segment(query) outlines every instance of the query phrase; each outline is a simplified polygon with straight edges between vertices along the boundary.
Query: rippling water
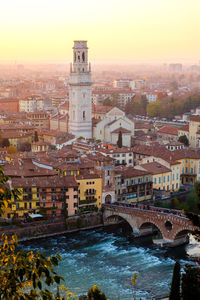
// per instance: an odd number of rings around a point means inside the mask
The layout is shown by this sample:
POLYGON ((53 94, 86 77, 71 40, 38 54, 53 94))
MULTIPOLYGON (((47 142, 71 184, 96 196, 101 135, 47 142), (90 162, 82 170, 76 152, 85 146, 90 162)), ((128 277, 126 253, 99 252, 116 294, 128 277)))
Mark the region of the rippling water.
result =
POLYGON ((92 285, 97 284, 110 300, 126 300, 133 299, 133 290, 130 279, 133 272, 137 272, 141 275, 137 281, 136 291, 137 299, 152 299, 167 294, 169 290, 175 259, 180 259, 182 266, 194 256, 200 255, 200 249, 198 244, 192 239, 191 244, 173 249, 165 250, 156 248, 152 243, 150 237, 137 239, 128 238, 118 232, 113 233, 111 230, 98 229, 98 230, 84 231, 72 235, 43 239, 23 244, 23 248, 27 250, 35 250, 39 249, 47 255, 52 255, 58 253, 62 254, 62 261, 58 268, 58 273, 64 277, 66 281, 65 284, 70 290, 78 294, 82 294, 88 290, 92 285))

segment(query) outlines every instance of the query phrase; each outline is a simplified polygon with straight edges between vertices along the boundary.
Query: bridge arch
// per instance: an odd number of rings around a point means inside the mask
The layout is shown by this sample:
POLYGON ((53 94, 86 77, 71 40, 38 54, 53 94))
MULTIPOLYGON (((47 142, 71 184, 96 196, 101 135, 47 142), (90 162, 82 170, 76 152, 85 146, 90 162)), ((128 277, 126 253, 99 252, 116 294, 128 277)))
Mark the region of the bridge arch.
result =
POLYGON ((188 235, 191 231, 188 229, 183 229, 177 232, 176 233, 174 237, 174 240, 181 238, 187 237, 188 235))
POLYGON ((130 228, 132 232, 133 230, 133 228, 131 223, 125 218, 119 215, 110 215, 112 216, 108 216, 106 219, 106 223, 115 224, 120 224, 120 222, 124 222, 129 226, 129 230, 130 228))
POLYGON ((139 230, 141 235, 152 234, 156 232, 156 231, 159 232, 163 239, 163 233, 159 226, 155 223, 152 221, 146 221, 142 223, 141 223, 139 227, 139 230))

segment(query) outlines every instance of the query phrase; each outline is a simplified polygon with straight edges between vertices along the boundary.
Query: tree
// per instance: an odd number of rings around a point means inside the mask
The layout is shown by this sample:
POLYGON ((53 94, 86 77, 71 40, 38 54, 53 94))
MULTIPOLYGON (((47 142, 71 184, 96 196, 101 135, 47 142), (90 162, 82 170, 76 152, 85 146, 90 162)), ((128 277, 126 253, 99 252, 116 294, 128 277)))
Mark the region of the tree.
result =
POLYGON ((185 269, 184 267, 184 272, 182 275, 182 298, 183 300, 200 299, 200 267, 196 266, 191 266, 193 265, 186 264, 185 269))
POLYGON ((18 152, 16 147, 12 145, 10 145, 7 150, 8 154, 16 154, 18 152))
POLYGON ((176 261, 175 266, 174 264, 173 275, 172 280, 170 293, 169 300, 180 300, 180 265, 179 261, 176 261))
POLYGON ((2 143, 2 147, 9 147, 10 145, 10 143, 8 139, 7 138, 3 138, 2 143))
POLYGON ((89 290, 88 291, 88 300, 107 300, 107 299, 104 293, 100 291, 99 287, 95 285, 89 290))
POLYGON ((186 146, 188 147, 189 145, 189 141, 186 135, 183 135, 179 137, 178 141, 182 143, 186 146))
POLYGON ((154 117, 162 115, 161 114, 161 109, 162 107, 160 102, 156 101, 156 102, 149 103, 147 106, 147 112, 150 117, 154 117))
POLYGON ((200 241, 200 218, 199 214, 200 208, 200 182, 197 182, 194 187, 192 191, 190 193, 187 198, 187 206, 185 207, 184 208, 186 216, 192 221, 193 225, 197 227, 197 229, 192 233, 195 237, 197 239, 200 241))
POLYGON ((112 100, 108 97, 104 99, 103 104, 103 105, 108 106, 112 106, 113 104, 112 100))
POLYGON ((38 134, 38 132, 36 130, 34 133, 34 141, 35 143, 39 141, 38 134))
POLYGON ((122 140, 122 133, 120 129, 118 136, 117 146, 120 148, 122 148, 122 143, 123 145, 122 140))
POLYGON ((17 237, 13 235, 9 242, 7 236, 3 235, 1 239, 2 244, 0 248, 0 299, 18 299, 22 300, 29 299, 31 300, 40 298, 45 299, 55 299, 53 293, 48 290, 49 289, 43 287, 44 284, 51 287, 54 283, 59 284, 63 278, 57 274, 54 268, 58 263, 61 258, 59 254, 57 254, 51 258, 47 257, 38 251, 35 255, 32 251, 27 252, 21 249, 21 250, 16 251, 17 241, 17 237))

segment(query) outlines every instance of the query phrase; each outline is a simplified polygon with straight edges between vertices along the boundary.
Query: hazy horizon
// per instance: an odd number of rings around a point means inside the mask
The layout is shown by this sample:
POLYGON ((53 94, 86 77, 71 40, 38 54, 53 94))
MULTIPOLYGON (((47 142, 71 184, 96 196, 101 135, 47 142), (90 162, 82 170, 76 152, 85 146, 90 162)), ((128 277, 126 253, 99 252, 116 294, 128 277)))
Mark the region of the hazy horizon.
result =
POLYGON ((57 63, 70 62, 72 57, 73 40, 88 40, 90 62, 98 64, 117 64, 121 65, 133 63, 148 63, 153 64, 173 63, 177 62, 190 64, 199 63, 200 57, 200 21, 199 17, 200 5, 200 0, 157 0, 100 0, 74 0, 73 2, 64 0, 8 0, 0 5, 0 15, 1 41, 0 62, 34 63, 51 62, 57 63))

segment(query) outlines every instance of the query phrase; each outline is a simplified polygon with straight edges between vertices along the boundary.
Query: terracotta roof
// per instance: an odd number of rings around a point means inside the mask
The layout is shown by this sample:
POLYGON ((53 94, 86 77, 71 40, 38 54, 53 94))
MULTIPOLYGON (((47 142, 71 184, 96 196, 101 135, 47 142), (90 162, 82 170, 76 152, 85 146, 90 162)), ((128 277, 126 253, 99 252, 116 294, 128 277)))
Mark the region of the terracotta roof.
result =
POLYGON ((120 127, 111 132, 112 133, 117 134, 121 132, 123 135, 123 133, 126 134, 131 134, 131 131, 126 129, 122 127, 120 127))
POLYGON ((178 129, 177 127, 169 126, 164 126, 158 130, 158 133, 162 133, 172 135, 178 135, 178 129))
POLYGON ((42 179, 37 177, 31 178, 13 178, 12 180, 12 184, 14 188, 25 187, 29 187, 48 188, 58 188, 56 187, 63 188, 76 187, 79 185, 78 184, 74 178, 73 176, 69 176, 65 177, 43 177, 42 179))
POLYGON ((150 175, 152 173, 150 172, 136 169, 132 167, 124 167, 118 166, 120 167, 116 167, 115 172, 117 174, 122 176, 122 178, 128 178, 140 176, 150 175))
POLYGON ((92 112, 95 113, 106 113, 110 111, 112 108, 113 110, 113 106, 98 105, 93 104, 92 107, 92 112))
POLYGON ((154 175, 158 174, 163 173, 171 172, 171 169, 168 168, 157 162, 152 162, 143 164, 139 165, 142 167, 147 171, 154 175))
POLYGON ((184 131, 189 132, 189 124, 185 125, 179 128, 178 130, 180 131, 184 131))
POLYGON ((193 115, 190 117, 190 121, 199 122, 200 122, 200 115, 193 115))

